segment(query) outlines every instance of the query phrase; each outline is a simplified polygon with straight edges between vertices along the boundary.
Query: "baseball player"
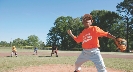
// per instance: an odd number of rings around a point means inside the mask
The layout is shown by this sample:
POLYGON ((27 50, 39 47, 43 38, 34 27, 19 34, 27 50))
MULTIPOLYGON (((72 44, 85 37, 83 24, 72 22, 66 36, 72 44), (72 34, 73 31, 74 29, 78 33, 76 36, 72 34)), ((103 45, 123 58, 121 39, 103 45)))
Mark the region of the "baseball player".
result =
POLYGON ((56 57, 58 57, 57 51, 57 47, 58 46, 54 45, 52 47, 51 57, 52 55, 52 54, 56 53, 56 57))
POLYGON ((34 55, 37 55, 37 52, 38 48, 36 46, 34 49, 34 55))
POLYGON ((100 48, 99 41, 98 37, 104 37, 102 36, 107 37, 113 39, 115 39, 115 36, 114 36, 109 33, 104 31, 98 27, 96 26, 91 26, 93 22, 92 17, 90 14, 85 14, 83 17, 82 22, 85 28, 84 29, 78 36, 74 36, 71 30, 68 30, 67 33, 78 43, 82 42, 82 46, 83 50, 82 52, 77 59, 75 63, 75 71, 73 72, 80 72, 81 68, 81 65, 85 62, 89 60, 90 60, 94 63, 96 67, 98 72, 107 72, 106 69, 103 59, 100 53, 99 46, 100 48))
POLYGON ((13 46, 12 49, 11 58, 13 55, 14 53, 17 58, 17 50, 15 46, 13 46))

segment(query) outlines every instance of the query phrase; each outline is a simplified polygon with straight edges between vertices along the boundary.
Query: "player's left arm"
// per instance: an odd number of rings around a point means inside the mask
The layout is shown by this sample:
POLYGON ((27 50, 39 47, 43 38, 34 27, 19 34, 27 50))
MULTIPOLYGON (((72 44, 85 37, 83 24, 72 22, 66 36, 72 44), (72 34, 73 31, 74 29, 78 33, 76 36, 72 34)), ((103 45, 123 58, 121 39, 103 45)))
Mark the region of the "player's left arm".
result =
POLYGON ((116 40, 116 37, 113 35, 109 33, 107 35, 108 38, 112 38, 110 39, 116 40))
POLYGON ((104 31, 105 30, 100 29, 99 27, 95 26, 96 32, 97 35, 101 37, 104 36, 115 40, 116 37, 109 33, 104 31))

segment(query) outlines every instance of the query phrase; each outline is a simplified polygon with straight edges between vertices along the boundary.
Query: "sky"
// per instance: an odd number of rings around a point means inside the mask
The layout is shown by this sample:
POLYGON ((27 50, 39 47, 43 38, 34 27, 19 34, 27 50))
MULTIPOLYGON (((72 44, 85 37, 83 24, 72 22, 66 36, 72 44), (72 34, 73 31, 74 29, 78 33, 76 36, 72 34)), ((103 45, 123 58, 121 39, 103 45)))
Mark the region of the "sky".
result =
POLYGON ((27 38, 28 40, 28 36, 33 35, 34 35, 38 36, 39 40, 44 42, 45 43, 46 43, 47 35, 52 26, 53 27, 54 27, 54 23, 57 18, 61 16, 70 16, 74 18, 80 17, 84 15, 85 14, 89 14, 91 11, 96 10, 101 10, 116 11, 117 8, 116 7, 118 3, 123 2, 123 0, 0 0, 0 41, 5 41, 9 43, 9 42, 18 38, 26 40, 27 38))

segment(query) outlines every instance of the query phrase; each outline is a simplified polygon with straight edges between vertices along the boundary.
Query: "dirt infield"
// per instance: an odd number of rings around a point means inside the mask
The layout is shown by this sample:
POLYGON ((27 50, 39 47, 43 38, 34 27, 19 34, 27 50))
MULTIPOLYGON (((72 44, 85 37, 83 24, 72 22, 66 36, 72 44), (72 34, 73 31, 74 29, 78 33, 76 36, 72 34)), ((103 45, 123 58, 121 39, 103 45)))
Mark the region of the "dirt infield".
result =
MULTIPOLYGON (((117 54, 109 54, 105 53, 107 54, 101 54, 103 58, 122 58, 129 59, 133 59, 133 53, 129 54, 125 54, 121 55, 117 54)), ((61 56, 77 56, 81 53, 58 53, 60 57, 61 56)), ((18 52, 18 56, 21 55, 33 55, 33 52, 18 52)), ((0 53, 0 57, 10 56, 12 54, 10 53, 0 53)), ((43 53, 45 52, 40 52, 39 51, 38 56, 41 55, 39 56, 45 55, 49 55, 50 57, 50 53, 49 52, 43 53)))
MULTIPOLYGON (((54 65, 56 64, 52 64, 50 65, 38 66, 30 67, 26 68, 26 67, 19 68, 15 70, 9 71, 10 72, 74 72, 74 66, 72 65, 62 65, 58 64, 54 65)), ((82 67, 82 72, 97 72, 96 68, 94 67, 82 67)), ((123 72, 125 71, 118 70, 107 68, 107 71, 110 72, 123 72)))
MULTIPOLYGON (((12 70, 6 72, 73 72, 74 70, 74 65, 69 65, 55 64, 51 64, 47 65, 37 66, 23 67, 12 70)), ((133 59, 133 55, 122 55, 108 54, 102 54, 102 57, 105 58, 120 58, 133 59)), ((94 67, 83 67, 82 65, 82 72, 97 72, 96 68, 94 67)), ((59 57, 62 56, 77 56, 81 53, 59 53, 59 57)), ((31 55, 34 53, 32 52, 20 52, 19 51, 18 56, 21 55, 31 55)), ((107 71, 110 72, 123 72, 125 71, 118 70, 107 68, 107 71)), ((9 55, 11 54, 9 53, 0 53, 0 57, 10 56, 9 55)), ((51 55, 48 53, 41 52, 37 55, 39 56, 46 55, 51 55)))

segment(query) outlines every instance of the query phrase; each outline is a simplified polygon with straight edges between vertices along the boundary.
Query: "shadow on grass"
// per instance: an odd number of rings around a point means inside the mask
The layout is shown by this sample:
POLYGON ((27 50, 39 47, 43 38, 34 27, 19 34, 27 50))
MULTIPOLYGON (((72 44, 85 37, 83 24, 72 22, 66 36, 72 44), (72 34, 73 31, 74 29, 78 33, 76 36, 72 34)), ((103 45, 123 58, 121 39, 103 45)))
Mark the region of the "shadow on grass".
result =
POLYGON ((12 57, 10 56, 5 56, 8 57, 12 57))
POLYGON ((40 57, 52 57, 50 56, 37 56, 40 57))

